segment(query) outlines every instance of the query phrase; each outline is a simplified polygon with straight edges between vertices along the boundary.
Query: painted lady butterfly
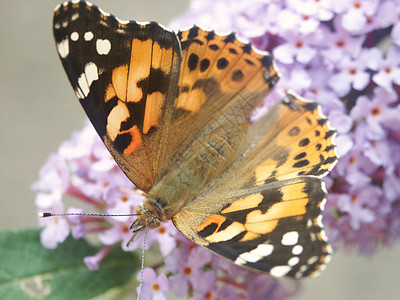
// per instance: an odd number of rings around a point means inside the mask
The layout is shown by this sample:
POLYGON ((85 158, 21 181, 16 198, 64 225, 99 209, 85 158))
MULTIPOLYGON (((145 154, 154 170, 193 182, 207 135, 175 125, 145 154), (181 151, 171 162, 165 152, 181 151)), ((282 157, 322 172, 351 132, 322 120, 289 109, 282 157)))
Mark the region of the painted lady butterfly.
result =
POLYGON ((255 122, 251 120, 254 108, 261 104, 270 89, 276 84, 278 77, 272 56, 238 40, 235 34, 221 35, 195 27, 176 33, 155 22, 122 21, 87 2, 73 1, 60 5, 54 12, 54 34, 57 50, 76 95, 93 125, 117 163, 133 183, 147 195, 147 200, 136 210, 140 214, 130 227, 136 232, 146 227, 153 228, 170 219, 181 232, 196 243, 237 264, 255 271, 279 277, 285 276, 298 278, 317 275, 329 260, 331 251, 322 224, 322 212, 326 199, 326 193, 321 179, 332 169, 337 160, 333 138, 335 134, 316 104, 289 93, 264 116, 255 122))

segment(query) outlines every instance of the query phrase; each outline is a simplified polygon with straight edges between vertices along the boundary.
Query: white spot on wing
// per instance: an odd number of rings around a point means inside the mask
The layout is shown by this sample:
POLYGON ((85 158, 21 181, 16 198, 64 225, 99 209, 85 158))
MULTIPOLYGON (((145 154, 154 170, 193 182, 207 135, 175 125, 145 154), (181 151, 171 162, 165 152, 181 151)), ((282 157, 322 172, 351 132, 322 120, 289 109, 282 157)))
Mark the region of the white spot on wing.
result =
POLYGON ((242 253, 239 257, 240 258, 246 261, 246 262, 250 262, 252 263, 256 262, 261 259, 261 257, 253 254, 254 253, 248 252, 244 252, 246 253, 242 253))
POLYGON ((300 260, 300 258, 296 256, 291 258, 290 258, 288 262, 289 267, 290 266, 294 266, 298 264, 300 260))
POLYGON ((83 72, 78 79, 78 85, 80 90, 78 90, 78 93, 81 95, 83 95, 83 97, 81 97, 81 99, 87 97, 88 93, 89 93, 90 89, 87 82, 85 74, 83 72))
POLYGON ((299 236, 299 233, 296 231, 292 231, 285 233, 282 237, 281 243, 285 246, 289 246, 297 244, 299 236))
POLYGON ((313 256, 311 257, 307 260, 307 264, 309 264, 310 265, 315 263, 318 259, 318 257, 317 256, 313 256))
POLYGON ((327 267, 327 265, 325 264, 321 265, 320 264, 319 270, 320 272, 324 271, 327 267))
POLYGON ((115 17, 119 23, 123 24, 127 24, 130 22, 127 20, 122 20, 117 17, 115 17))
POLYGON ((303 273, 308 269, 308 266, 306 265, 302 265, 299 269, 300 272, 303 273))
POLYGON ((242 258, 240 256, 235 260, 235 264, 241 265, 246 264, 246 261, 242 258))
POLYGON ((151 23, 147 21, 142 22, 140 21, 136 21, 137 24, 143 26, 149 25, 151 23))
POLYGON ((319 276, 321 273, 320 271, 315 271, 309 275, 310 278, 314 278, 319 276))
POLYGON ((303 251, 303 246, 299 245, 297 245, 293 247, 292 252, 293 255, 298 255, 302 253, 303 251))
POLYGON ((287 266, 283 265, 284 266, 276 266, 270 269, 270 274, 273 276, 278 277, 282 277, 286 275, 291 269, 291 267, 286 265, 287 266))
POLYGON ((328 238, 325 231, 323 229, 320 234, 323 241, 327 242, 328 240, 328 238))
POLYGON ((62 59, 68 56, 69 52, 69 42, 68 37, 57 44, 57 50, 62 59))
POLYGON ((111 49, 111 44, 109 40, 105 39, 98 39, 96 42, 96 49, 99 55, 107 55, 111 49))
POLYGON ((327 255, 325 258, 324 263, 327 264, 331 261, 332 257, 331 255, 327 255))
POLYGON ((78 84, 79 88, 75 91, 78 97, 78 98, 82 99, 88 96, 88 95, 90 91, 90 87, 93 82, 93 81, 98 80, 98 69, 96 65, 92 62, 89 62, 89 63, 85 65, 85 69, 84 73, 82 73, 78 79, 78 84))
POLYGON ((90 87, 93 81, 98 80, 98 69, 96 65, 92 62, 91 62, 85 65, 85 72, 87 80, 88 86, 90 87))
POLYGON ((109 17, 110 15, 110 13, 106 12, 99 7, 98 8, 99 10, 101 14, 102 14, 106 17, 109 17))
POLYGON ((78 32, 75 32, 71 33, 70 37, 72 41, 77 41, 79 39, 79 35, 78 32))
POLYGON ((260 244, 253 250, 250 252, 261 257, 265 257, 270 255, 273 252, 274 246, 270 244, 260 244))
POLYGON ((73 15, 72 14, 71 21, 74 21, 79 18, 79 14, 77 13, 73 15))
POLYGON ((322 215, 320 215, 316 218, 316 222, 318 226, 322 228, 323 226, 322 219, 322 215))
POLYGON ((270 255, 273 251, 274 247, 270 244, 260 244, 254 249, 248 252, 243 253, 239 255, 239 256, 235 261, 235 263, 241 265, 241 264, 245 264, 247 262, 252 262, 252 263, 256 262, 265 257, 270 255))
POLYGON ((86 33, 85 31, 84 37, 85 41, 89 41, 93 39, 94 36, 92 32, 91 31, 87 31, 86 33))
POLYGON ((74 90, 75 93, 78 98, 81 99, 85 98, 85 96, 84 96, 79 88, 78 88, 74 90))

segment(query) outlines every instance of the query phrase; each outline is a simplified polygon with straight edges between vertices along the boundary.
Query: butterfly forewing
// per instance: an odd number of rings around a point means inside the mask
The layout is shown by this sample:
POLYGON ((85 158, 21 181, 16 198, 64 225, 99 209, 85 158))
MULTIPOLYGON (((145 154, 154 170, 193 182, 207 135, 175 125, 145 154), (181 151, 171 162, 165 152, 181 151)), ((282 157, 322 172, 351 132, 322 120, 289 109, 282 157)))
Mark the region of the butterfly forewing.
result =
POLYGON ((247 147, 249 142, 247 138, 250 118, 255 108, 260 104, 279 78, 270 53, 257 51, 250 45, 239 41, 235 34, 221 36, 212 31, 203 30, 196 26, 178 33, 182 49, 182 58, 178 97, 175 102, 175 108, 171 125, 171 139, 169 140, 166 160, 167 164, 165 175, 154 187, 150 192, 150 198, 158 199, 167 217, 172 217, 180 208, 194 199, 197 195, 207 184, 224 171, 241 151, 247 147))
MULTIPOLYGON (((178 33, 182 47, 182 60, 179 87, 180 91, 175 103, 175 111, 171 129, 174 137, 170 142, 168 154, 174 162, 181 159, 186 159, 186 154, 196 152, 191 149, 199 143, 206 144, 211 134, 217 134, 221 131, 229 131, 231 138, 228 142, 234 149, 243 139, 243 135, 247 134, 247 123, 255 107, 260 104, 270 90, 278 80, 278 75, 273 63, 272 56, 266 52, 257 51, 250 45, 239 41, 235 34, 221 36, 212 31, 207 31, 195 26, 189 29, 178 33)), ((229 161, 229 154, 223 158, 229 161)))
POLYGON ((120 21, 112 15, 102 12, 97 6, 82 2, 62 4, 54 13, 54 35, 58 52, 73 88, 92 124, 121 168, 134 183, 144 191, 148 191, 160 173, 164 162, 169 129, 174 100, 177 97, 181 55, 180 45, 176 34, 155 22, 138 23, 134 21, 126 22, 120 21))

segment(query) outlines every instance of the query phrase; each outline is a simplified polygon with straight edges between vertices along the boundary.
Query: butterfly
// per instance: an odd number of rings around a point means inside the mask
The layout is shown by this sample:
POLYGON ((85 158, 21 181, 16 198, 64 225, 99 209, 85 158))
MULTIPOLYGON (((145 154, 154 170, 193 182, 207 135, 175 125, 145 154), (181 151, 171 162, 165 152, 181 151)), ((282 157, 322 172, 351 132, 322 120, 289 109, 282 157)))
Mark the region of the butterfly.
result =
POLYGON ((255 49, 251 44, 240 41, 234 33, 222 35, 195 26, 177 33, 155 22, 122 21, 89 2, 73 1, 61 4, 55 9, 53 29, 57 51, 75 93, 91 122, 118 165, 135 186, 143 191, 148 198, 137 209, 138 216, 130 227, 136 232, 146 228, 155 228, 169 219, 189 239, 236 264, 254 271, 278 277, 292 277, 297 278, 319 275, 330 259, 332 250, 323 229, 322 216, 327 194, 321 179, 331 170, 337 161, 334 142, 335 132, 317 104, 304 99, 292 92, 288 93, 263 116, 255 121, 251 116, 280 78, 273 59, 269 53, 255 49))

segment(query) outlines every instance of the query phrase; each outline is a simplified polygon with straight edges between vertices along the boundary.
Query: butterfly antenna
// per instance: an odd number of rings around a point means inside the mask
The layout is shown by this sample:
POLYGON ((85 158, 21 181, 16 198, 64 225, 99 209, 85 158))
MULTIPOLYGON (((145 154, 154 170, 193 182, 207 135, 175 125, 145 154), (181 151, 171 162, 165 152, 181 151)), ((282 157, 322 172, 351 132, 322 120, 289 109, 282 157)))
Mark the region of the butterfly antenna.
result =
POLYGON ((139 287, 138 291, 137 300, 140 300, 140 296, 143 283, 143 275, 144 267, 145 253, 146 241, 147 235, 147 231, 148 227, 146 223, 144 234, 144 237, 142 250, 141 265, 141 273, 139 287))
POLYGON ((111 214, 93 213, 53 213, 45 212, 41 212, 37 214, 39 215, 38 216, 42 218, 48 217, 61 216, 103 216, 135 216, 140 215, 135 213, 129 214, 111 214))

